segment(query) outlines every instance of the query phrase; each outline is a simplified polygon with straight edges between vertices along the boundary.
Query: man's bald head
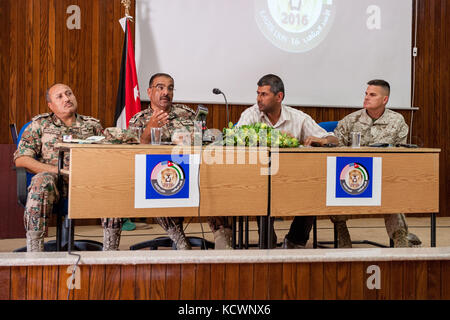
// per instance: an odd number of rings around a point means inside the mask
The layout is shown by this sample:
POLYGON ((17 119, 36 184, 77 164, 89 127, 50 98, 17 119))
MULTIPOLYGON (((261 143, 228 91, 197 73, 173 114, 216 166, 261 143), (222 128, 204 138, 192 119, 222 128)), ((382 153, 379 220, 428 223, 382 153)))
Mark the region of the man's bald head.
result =
POLYGON ((62 119, 66 117, 72 117, 75 113, 77 109, 77 100, 70 87, 62 83, 58 83, 53 85, 47 90, 46 97, 48 106, 58 117, 62 119))
POLYGON ((46 100, 48 103, 51 102, 51 98, 50 94, 51 90, 55 88, 56 87, 61 86, 65 86, 69 88, 69 89, 71 88, 66 85, 61 83, 55 83, 46 90, 46 100))

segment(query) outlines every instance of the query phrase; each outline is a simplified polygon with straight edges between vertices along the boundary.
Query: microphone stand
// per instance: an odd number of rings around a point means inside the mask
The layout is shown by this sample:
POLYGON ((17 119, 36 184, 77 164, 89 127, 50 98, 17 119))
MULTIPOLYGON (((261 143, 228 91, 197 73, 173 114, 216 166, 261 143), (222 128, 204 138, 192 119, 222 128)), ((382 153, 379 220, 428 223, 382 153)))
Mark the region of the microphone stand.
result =
POLYGON ((226 127, 228 127, 229 123, 229 113, 227 100, 225 95, 222 91, 221 93, 224 97, 226 105, 226 110, 227 120, 226 127))
POLYGON ((228 103, 225 95, 220 89, 216 88, 215 87, 212 91, 213 93, 217 95, 218 94, 222 94, 225 100, 226 108, 227 120, 226 127, 228 127, 230 120, 229 121, 229 116, 228 103))

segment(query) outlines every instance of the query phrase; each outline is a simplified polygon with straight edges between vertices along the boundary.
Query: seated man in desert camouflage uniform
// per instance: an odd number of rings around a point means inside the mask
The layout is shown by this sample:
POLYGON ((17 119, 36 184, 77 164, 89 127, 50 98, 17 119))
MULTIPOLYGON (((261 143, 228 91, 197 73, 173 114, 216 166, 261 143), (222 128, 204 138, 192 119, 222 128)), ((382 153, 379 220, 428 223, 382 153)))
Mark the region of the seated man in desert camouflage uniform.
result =
MULTIPOLYGON (((49 88, 46 95, 48 106, 52 112, 38 115, 33 118, 31 123, 24 132, 14 156, 16 167, 23 167, 34 174, 30 184, 24 216, 24 221, 26 232, 28 252, 36 252, 43 251, 44 237, 48 229, 48 219, 52 211, 53 205, 59 200, 60 196, 67 196, 68 176, 63 176, 63 187, 61 191, 57 189, 58 163, 58 151, 54 145, 63 141, 63 135, 71 136, 75 139, 85 139, 91 136, 98 136, 103 134, 103 129, 99 120, 76 113, 77 109, 77 100, 71 89, 66 84, 56 84, 49 88)), ((102 224, 104 229, 103 250, 117 250, 119 245, 121 226, 121 218, 102 219, 102 224)), ((69 155, 65 154, 63 173, 69 168, 69 155)))
MULTIPOLYGON (((175 132, 182 130, 193 133, 195 115, 194 111, 185 105, 177 104, 172 104, 174 89, 174 80, 170 75, 162 73, 157 73, 150 78, 147 92, 150 99, 150 106, 132 117, 129 122, 129 129, 136 128, 144 128, 140 140, 141 143, 149 143, 151 128, 161 128, 161 142, 171 142, 175 132)), ((175 244, 178 250, 182 250, 191 249, 190 243, 187 240, 183 230, 183 217, 175 218, 156 218, 157 222, 164 228, 168 235, 175 244)), ((208 222, 210 227, 213 232, 215 241, 215 249, 231 249, 231 226, 227 217, 209 217, 208 222)))
MULTIPOLYGON (((386 105, 389 99, 390 89, 389 83, 383 80, 372 80, 367 83, 368 87, 365 93, 364 108, 350 114, 342 119, 334 131, 335 135, 338 139, 341 146, 346 146, 350 145, 350 132, 361 132, 361 146, 367 146, 374 143, 387 143, 393 145, 406 143, 408 132, 408 127, 402 115, 386 108, 386 105)), ((392 214, 384 217, 387 233, 394 243, 394 247, 406 247, 416 245, 420 245, 421 241, 413 234, 408 232, 408 228, 404 214, 392 214)), ((352 246, 351 239, 346 224, 347 216, 331 216, 331 219, 337 228, 338 236, 338 243, 339 247, 348 248, 352 246)))

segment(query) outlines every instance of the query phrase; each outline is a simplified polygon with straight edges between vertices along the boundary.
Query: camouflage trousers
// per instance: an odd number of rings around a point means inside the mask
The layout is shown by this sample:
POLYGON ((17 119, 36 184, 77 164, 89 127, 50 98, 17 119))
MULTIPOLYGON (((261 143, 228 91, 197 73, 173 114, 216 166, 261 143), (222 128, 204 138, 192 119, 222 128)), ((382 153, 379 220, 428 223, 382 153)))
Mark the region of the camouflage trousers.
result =
MULTIPOLYGON (((184 217, 161 217, 156 219, 158 223, 166 232, 170 229, 183 230, 183 225, 184 217)), ((219 227, 227 228, 231 228, 231 223, 229 217, 208 217, 208 224, 213 233, 221 228, 219 227)))
MULTIPOLYGON (((384 217, 385 222, 386 230, 390 239, 393 239, 393 236, 395 232, 399 230, 404 230, 408 235, 408 228, 404 214, 392 214, 388 215, 383 215, 384 217)), ((344 215, 341 215, 337 216, 330 216, 330 218, 333 223, 345 221, 349 219, 349 216, 344 215)))
MULTIPOLYGON (((37 174, 33 177, 29 186, 26 206, 24 216, 24 223, 26 231, 44 231, 47 235, 48 227, 48 219, 53 211, 53 206, 60 200, 60 191, 57 186, 57 173, 42 172, 37 174)), ((102 219, 102 226, 105 228, 121 228, 122 223, 120 218, 109 218, 107 219, 102 219)), ((63 183, 61 192, 63 197, 67 196, 68 178, 63 179, 63 183)))

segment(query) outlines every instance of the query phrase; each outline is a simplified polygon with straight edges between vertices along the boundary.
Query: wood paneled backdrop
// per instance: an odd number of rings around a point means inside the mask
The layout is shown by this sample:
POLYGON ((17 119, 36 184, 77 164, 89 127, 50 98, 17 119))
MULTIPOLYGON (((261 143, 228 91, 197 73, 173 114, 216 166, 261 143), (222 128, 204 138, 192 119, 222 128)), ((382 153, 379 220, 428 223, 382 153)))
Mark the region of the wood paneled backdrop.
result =
MULTIPOLYGON (((36 114, 46 112, 45 91, 52 83, 61 82, 69 84, 76 94, 80 113, 99 118, 105 127, 113 125, 113 121, 123 39, 123 33, 118 20, 124 16, 124 9, 119 0, 0 0, 0 64, 1 68, 0 77, 0 144, 6 145, 12 143, 8 127, 9 123, 16 123, 19 128, 36 114), (66 20, 72 14, 65 12, 70 5, 78 5, 81 9, 81 30, 69 30, 66 26, 66 20)), ((417 51, 414 105, 421 109, 414 113, 413 142, 424 146, 441 148, 440 165, 440 216, 450 216, 449 202, 450 174, 450 120, 448 104, 450 100, 450 48, 449 44, 450 28, 450 0, 418 0, 417 44, 417 51)), ((318 122, 340 119, 355 109, 341 109, 300 107, 318 122)), ((209 105, 208 127, 222 129, 226 124, 225 105, 209 105)), ((18 210, 15 200, 6 196, 9 190, 3 190, 0 203, 2 213, 18 210)), ((246 106, 235 106, 231 107, 231 120, 235 123, 246 106)), ((401 111, 408 124, 411 118, 411 111, 401 111)), ((6 188, 14 188, 13 183, 8 183, 6 188)), ((133 16, 135 2, 133 0, 131 11, 133 16)), ((4 146, 2 153, 11 148, 4 146)))

